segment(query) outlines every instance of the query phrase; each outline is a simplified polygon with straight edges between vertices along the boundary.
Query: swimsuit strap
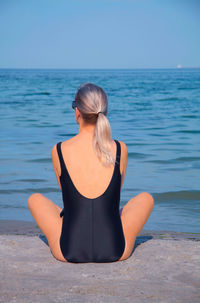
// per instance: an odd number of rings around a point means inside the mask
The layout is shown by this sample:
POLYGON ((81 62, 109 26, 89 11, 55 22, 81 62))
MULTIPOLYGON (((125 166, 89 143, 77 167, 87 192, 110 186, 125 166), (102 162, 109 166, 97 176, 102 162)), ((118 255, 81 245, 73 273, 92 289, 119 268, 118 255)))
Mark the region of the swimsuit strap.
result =
POLYGON ((59 142, 58 144, 57 142, 57 151, 60 162, 61 168, 61 174, 62 176, 65 166, 65 165, 61 150, 61 143, 63 142, 59 142))
POLYGON ((121 151, 121 146, 119 142, 117 141, 119 140, 113 140, 116 142, 117 146, 117 152, 116 161, 118 164, 119 165, 120 165, 120 161, 121 151))

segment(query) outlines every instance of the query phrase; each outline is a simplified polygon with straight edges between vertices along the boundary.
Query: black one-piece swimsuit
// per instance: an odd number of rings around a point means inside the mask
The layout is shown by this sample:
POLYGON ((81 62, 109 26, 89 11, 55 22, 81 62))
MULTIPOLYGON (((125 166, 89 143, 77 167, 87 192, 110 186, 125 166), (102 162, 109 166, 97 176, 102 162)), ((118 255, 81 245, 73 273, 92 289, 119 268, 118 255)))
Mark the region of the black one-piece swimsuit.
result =
POLYGON ((111 262, 119 260, 123 253, 125 248, 125 240, 119 211, 121 179, 120 168, 120 162, 121 148, 120 144, 116 139, 115 141, 117 146, 116 159, 115 165, 112 177, 108 186, 104 193, 95 199, 85 198, 76 188, 71 179, 62 156, 61 145, 62 141, 57 144, 57 150, 61 167, 61 171, 60 182, 61 184, 64 207, 59 216, 63 216, 62 230, 60 238, 60 248, 65 259, 69 262, 77 263, 96 262, 111 262))

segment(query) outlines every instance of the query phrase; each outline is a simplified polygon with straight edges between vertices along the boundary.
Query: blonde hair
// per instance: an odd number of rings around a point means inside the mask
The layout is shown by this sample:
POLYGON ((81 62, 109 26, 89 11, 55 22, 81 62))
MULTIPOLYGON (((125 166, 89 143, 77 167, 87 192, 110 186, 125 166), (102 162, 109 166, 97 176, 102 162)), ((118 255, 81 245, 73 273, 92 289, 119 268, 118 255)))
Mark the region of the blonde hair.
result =
POLYGON ((106 116, 108 112, 108 103, 106 94, 103 89, 98 86, 91 83, 85 83, 80 86, 75 96, 76 105, 81 113, 83 119, 85 123, 91 124, 95 124, 94 136, 93 143, 94 149, 96 153, 102 164, 106 166, 111 164, 115 165, 115 160, 113 156, 111 146, 112 148, 112 144, 111 129, 110 124, 106 116))

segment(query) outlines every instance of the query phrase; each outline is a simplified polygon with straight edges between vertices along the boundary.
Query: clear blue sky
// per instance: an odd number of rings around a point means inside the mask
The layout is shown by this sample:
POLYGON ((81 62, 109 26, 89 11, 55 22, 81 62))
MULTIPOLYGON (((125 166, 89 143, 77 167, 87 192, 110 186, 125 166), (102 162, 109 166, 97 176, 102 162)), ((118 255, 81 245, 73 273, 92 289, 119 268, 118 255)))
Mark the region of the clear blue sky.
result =
POLYGON ((179 64, 183 67, 200 67, 200 0, 14 0, 0 0, 0 68, 174 68, 179 64))

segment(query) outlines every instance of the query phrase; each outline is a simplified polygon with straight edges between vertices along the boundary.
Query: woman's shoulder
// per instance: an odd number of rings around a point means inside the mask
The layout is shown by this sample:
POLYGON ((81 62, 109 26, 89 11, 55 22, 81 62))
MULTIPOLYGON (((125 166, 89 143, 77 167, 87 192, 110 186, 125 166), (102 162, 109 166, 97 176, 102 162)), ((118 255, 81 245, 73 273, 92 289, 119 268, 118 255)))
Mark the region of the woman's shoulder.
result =
POLYGON ((121 152, 126 155, 127 154, 128 156, 128 149, 126 143, 122 141, 118 140, 117 140, 120 144, 121 148, 121 152))
POLYGON ((60 141, 54 144, 53 148, 52 146, 51 154, 52 156, 56 156, 54 155, 57 154, 57 146, 60 142, 62 145, 62 152, 64 147, 64 150, 66 146, 69 147, 72 145, 73 145, 73 140, 74 142, 73 138, 75 137, 73 137, 69 139, 64 141, 60 141))
POLYGON ((121 148, 120 165, 120 170, 121 174, 123 177, 124 178, 126 171, 127 164, 128 158, 128 149, 126 143, 120 140, 116 140, 119 142, 121 148))

